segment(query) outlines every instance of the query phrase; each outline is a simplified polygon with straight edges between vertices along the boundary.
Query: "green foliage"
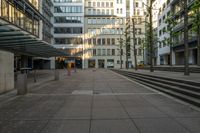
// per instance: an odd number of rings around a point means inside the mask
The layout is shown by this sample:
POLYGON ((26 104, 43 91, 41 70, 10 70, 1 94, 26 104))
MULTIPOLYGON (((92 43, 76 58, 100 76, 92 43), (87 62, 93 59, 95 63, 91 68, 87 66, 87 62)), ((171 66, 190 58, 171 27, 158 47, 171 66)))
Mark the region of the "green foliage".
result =
POLYGON ((166 38, 163 40, 167 42, 167 45, 173 46, 174 45, 172 40, 173 40, 174 37, 177 36, 177 32, 174 32, 173 28, 177 25, 177 23, 173 18, 173 16, 170 12, 170 15, 166 18, 165 23, 167 24, 167 28, 165 32, 167 32, 168 33, 170 37, 168 38, 166 38))
POLYGON ((200 29, 200 0, 195 0, 194 4, 192 5, 191 10, 192 12, 190 18, 191 16, 192 21, 192 25, 193 31, 196 31, 194 32, 198 33, 200 29))

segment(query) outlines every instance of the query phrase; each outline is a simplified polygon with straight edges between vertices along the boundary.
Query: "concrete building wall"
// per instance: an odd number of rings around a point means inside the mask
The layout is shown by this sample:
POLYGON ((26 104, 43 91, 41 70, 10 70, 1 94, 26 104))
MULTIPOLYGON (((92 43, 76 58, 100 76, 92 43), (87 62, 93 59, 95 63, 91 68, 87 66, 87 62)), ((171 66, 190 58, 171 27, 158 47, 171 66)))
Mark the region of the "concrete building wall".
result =
POLYGON ((157 55, 157 65, 169 65, 170 61, 169 54, 170 56, 170 44, 167 43, 166 39, 169 38, 169 32, 167 30, 167 25, 166 20, 169 15, 171 9, 170 5, 170 1, 168 4, 167 1, 167 0, 158 0, 154 3, 156 3, 156 5, 155 7, 160 11, 156 13, 158 15, 155 23, 157 24, 157 35, 158 39, 157 46, 158 50, 157 55))
POLYGON ((10 53, 11 52, 0 51, 0 93, 1 93, 14 89, 14 54, 10 53))

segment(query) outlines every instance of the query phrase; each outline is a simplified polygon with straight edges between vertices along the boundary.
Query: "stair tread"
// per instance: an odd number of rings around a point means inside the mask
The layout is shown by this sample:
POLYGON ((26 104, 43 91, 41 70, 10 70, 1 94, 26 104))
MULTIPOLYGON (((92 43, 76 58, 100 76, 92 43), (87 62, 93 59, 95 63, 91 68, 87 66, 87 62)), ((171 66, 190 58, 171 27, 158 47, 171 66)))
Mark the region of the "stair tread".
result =
MULTIPOLYGON (((175 93, 177 95, 185 98, 196 102, 200 104, 200 100, 196 98, 183 94, 179 93, 175 93)), ((142 81, 141 81, 137 81, 141 83, 142 82, 144 83, 141 84, 148 84, 148 86, 152 86, 154 89, 155 87, 160 89, 161 90, 166 91, 164 92, 169 92, 173 94, 174 94, 174 92, 174 91, 164 89, 161 87, 156 86, 151 84, 149 84, 142 81)))
POLYGON ((146 77, 142 75, 139 75, 145 78, 150 78, 155 80, 159 80, 159 81, 171 83, 175 84, 176 87, 177 86, 188 87, 193 88, 200 91, 200 88, 196 86, 192 86, 192 85, 178 82, 171 81, 162 79, 160 79, 152 77, 146 77), (177 84, 178 85, 176 85, 176 84, 177 84))
MULTIPOLYGON (((156 81, 152 81, 148 79, 142 79, 140 76, 139 79, 145 80, 151 82, 151 83, 155 83, 160 85, 167 86, 171 88, 175 89, 186 92, 196 95, 198 95, 200 98, 200 93, 195 92, 190 90, 183 89, 179 87, 166 84, 157 82, 156 81)), ((134 76, 133 78, 135 78, 134 76)))

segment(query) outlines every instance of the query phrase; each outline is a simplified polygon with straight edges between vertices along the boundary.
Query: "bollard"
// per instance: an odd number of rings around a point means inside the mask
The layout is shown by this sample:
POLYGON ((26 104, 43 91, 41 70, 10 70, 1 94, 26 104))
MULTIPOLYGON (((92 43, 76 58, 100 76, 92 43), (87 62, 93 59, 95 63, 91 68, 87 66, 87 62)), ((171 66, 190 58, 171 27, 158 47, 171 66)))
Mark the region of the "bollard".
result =
POLYGON ((60 76, 59 78, 59 70, 56 70, 55 68, 55 80, 59 80, 60 76))
POLYGON ((27 81, 27 74, 25 73, 21 74, 18 74, 17 77, 17 81, 16 85, 17 91, 17 95, 24 95, 28 92, 27 81))

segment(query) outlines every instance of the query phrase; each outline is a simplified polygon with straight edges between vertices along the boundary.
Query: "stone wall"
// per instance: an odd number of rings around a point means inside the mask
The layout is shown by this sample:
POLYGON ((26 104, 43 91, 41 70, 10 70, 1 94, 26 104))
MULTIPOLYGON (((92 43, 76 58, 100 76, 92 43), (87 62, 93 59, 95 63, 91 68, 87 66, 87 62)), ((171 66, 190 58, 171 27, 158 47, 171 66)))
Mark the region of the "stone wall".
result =
POLYGON ((14 89, 14 54, 10 53, 11 52, 0 51, 0 93, 1 93, 14 89))

